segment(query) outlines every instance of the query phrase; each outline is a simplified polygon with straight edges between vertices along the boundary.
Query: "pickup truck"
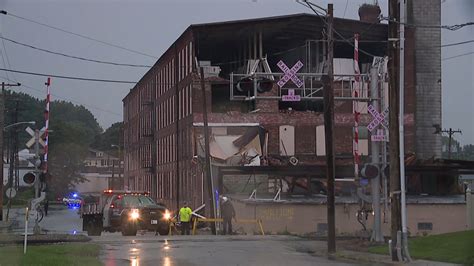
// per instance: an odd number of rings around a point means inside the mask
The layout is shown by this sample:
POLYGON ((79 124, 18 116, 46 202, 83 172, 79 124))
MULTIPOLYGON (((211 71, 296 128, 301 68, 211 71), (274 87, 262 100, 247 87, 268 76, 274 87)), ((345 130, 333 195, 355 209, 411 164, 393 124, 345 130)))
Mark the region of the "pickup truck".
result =
POLYGON ((138 230, 144 230, 153 231, 162 235, 168 234, 171 217, 171 213, 162 205, 158 204, 146 192, 111 190, 105 190, 101 195, 98 202, 92 203, 85 203, 81 208, 80 214, 83 220, 83 231, 87 231, 88 235, 93 236, 100 236, 102 231, 114 232, 119 231, 125 236, 132 236, 136 235, 138 230))

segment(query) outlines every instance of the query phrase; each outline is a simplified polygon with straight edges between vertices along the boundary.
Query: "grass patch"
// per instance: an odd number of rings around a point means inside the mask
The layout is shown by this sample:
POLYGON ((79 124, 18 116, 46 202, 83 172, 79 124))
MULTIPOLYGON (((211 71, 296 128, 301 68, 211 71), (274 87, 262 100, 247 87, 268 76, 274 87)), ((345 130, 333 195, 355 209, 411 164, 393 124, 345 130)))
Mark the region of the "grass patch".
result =
POLYGON ((100 250, 100 246, 95 244, 72 243, 70 244, 31 245, 27 247, 27 254, 23 255, 23 246, 0 246, 0 266, 7 265, 89 265, 102 265, 98 257, 100 250))
MULTIPOLYGON (((412 258, 436 261, 470 265, 474 264, 474 230, 466 231, 437 235, 409 239, 409 251, 412 258)), ((368 248, 370 252, 380 254, 389 254, 388 245, 378 246, 368 248)))

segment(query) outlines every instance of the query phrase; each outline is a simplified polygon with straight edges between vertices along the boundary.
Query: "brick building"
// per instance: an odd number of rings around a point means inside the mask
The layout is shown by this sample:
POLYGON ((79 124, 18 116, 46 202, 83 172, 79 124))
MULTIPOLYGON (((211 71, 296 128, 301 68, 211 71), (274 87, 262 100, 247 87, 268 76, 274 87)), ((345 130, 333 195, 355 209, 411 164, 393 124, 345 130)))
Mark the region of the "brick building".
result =
MULTIPOLYGON (((154 198, 174 207, 186 200, 196 207, 206 202, 207 187, 203 170, 203 108, 201 82, 199 74, 200 66, 204 69, 205 78, 204 82, 210 135, 210 151, 212 159, 212 176, 219 193, 228 193, 232 190, 246 191, 249 177, 233 183, 230 177, 226 184, 218 184, 219 166, 290 167, 323 166, 325 158, 323 108, 321 97, 320 76, 310 73, 323 73, 325 53, 324 32, 326 25, 320 17, 306 14, 285 16, 216 23, 192 25, 174 42, 124 99, 124 149, 125 185, 132 189, 149 190, 154 198), (290 81, 280 89, 273 81, 265 90, 263 81, 280 80, 282 73, 276 64, 281 60, 291 67, 300 61, 304 64, 298 75, 304 83, 303 89, 299 89, 290 81), (292 88, 303 100, 296 102, 283 102, 281 96, 287 94, 292 88), (261 75, 259 80, 246 79, 253 70, 255 76, 261 75)), ((388 30, 387 24, 335 18, 336 41, 334 45, 336 97, 335 130, 337 165, 351 166, 353 162, 352 152, 354 117, 352 110, 352 102, 344 99, 350 97, 353 84, 353 40, 355 32, 360 34, 360 49, 371 54, 360 53, 359 61, 362 74, 361 84, 363 94, 357 107, 362 111, 360 129, 360 150, 363 162, 368 160, 371 142, 366 127, 372 118, 367 114, 368 91, 368 68, 373 62, 373 55, 382 57, 386 56, 388 30)), ((405 106, 406 153, 415 153, 415 111, 416 103, 413 29, 407 29, 405 78, 405 106)), ((266 189, 271 186, 271 172, 267 175, 254 177, 266 189)), ((310 184, 322 175, 317 173, 309 174, 305 171, 305 180, 310 184)), ((387 98, 382 97, 381 103, 386 102, 387 98)))

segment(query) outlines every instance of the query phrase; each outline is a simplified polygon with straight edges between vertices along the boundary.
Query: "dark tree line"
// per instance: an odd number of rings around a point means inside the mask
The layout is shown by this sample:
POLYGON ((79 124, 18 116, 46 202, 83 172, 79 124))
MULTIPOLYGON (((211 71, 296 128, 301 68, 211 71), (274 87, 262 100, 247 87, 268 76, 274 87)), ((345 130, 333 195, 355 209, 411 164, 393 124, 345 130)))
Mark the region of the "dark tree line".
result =
MULTIPOLYGON (((89 147, 100 149, 107 151, 112 151, 111 144, 120 145, 120 135, 122 123, 117 123, 113 125, 107 130, 103 131, 96 119, 90 111, 83 106, 63 101, 52 101, 50 105, 50 120, 49 149, 48 169, 49 175, 49 188, 52 194, 60 195, 66 192, 70 187, 73 182, 81 182, 82 179, 80 173, 83 166, 83 162, 87 155, 89 147)), ((44 116, 45 106, 45 100, 40 100, 24 93, 18 93, 6 91, 5 96, 5 126, 14 123, 17 115, 17 121, 36 121, 36 125, 27 125, 34 129, 36 128, 41 129, 45 124, 44 116)), ((11 140, 11 135, 18 134, 18 150, 27 148, 24 144, 31 138, 24 130, 25 126, 11 128, 5 132, 4 142, 7 147, 11 140)))

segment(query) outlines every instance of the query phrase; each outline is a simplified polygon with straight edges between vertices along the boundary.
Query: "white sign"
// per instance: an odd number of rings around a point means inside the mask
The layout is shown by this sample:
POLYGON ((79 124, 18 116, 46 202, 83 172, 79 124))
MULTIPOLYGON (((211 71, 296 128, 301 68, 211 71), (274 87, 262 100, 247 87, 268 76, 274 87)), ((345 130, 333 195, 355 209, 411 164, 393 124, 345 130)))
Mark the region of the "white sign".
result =
POLYGON ((298 61, 290 70, 289 68, 284 62, 280 60, 277 64, 277 65, 284 73, 284 75, 277 84, 281 87, 282 87, 291 79, 295 85, 299 88, 303 85, 303 81, 302 81, 296 76, 296 72, 302 68, 304 64, 300 61, 298 61))
MULTIPOLYGON (((29 127, 28 126, 25 130, 28 134, 32 136, 32 137, 26 144, 27 147, 29 148, 34 145, 35 141, 35 131, 29 127)), ((40 130, 39 135, 39 144, 44 147, 45 147, 46 144, 45 143, 43 140, 43 136, 45 132, 45 127, 44 127, 40 130)))
POLYGON ((371 134, 371 139, 373 142, 377 142, 388 141, 388 134, 386 134, 384 133, 384 129, 378 129, 376 134, 372 135, 371 134))
POLYGON ((294 89, 288 89, 288 95, 283 95, 282 97, 282 101, 301 101, 301 99, 300 95, 295 95, 294 89))
POLYGON ((6 192, 5 193, 8 198, 11 199, 15 197, 17 193, 15 189, 10 187, 11 188, 6 189, 6 192))

